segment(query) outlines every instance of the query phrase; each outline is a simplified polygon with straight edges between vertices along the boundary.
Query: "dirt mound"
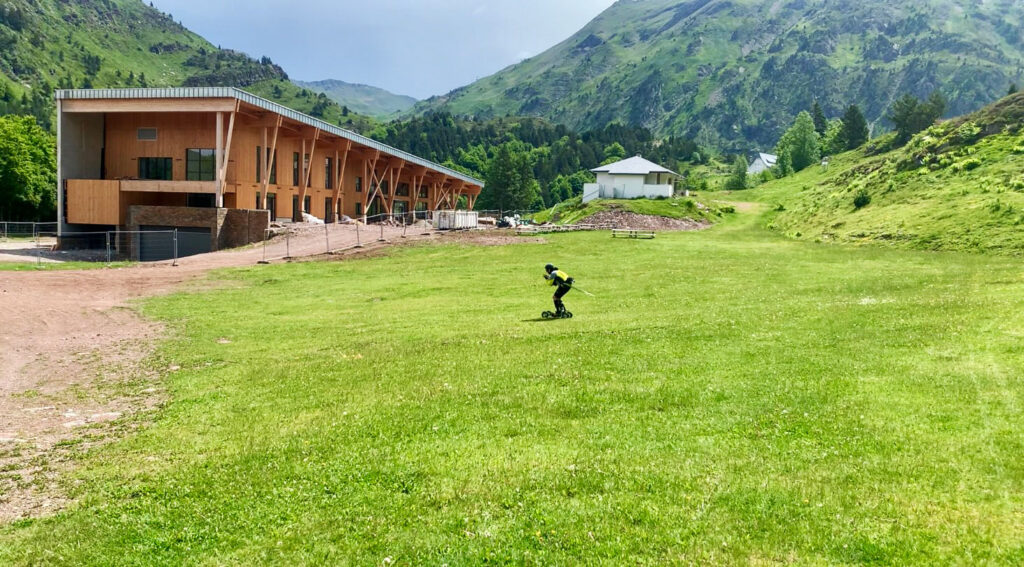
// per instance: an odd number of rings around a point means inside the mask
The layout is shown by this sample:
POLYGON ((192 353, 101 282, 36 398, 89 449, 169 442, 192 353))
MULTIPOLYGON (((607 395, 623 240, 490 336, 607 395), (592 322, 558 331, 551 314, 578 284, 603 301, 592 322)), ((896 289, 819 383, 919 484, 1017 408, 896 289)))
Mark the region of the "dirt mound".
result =
POLYGON ((660 216, 644 215, 636 213, 617 210, 599 212, 586 218, 584 222, 596 224, 609 224, 621 229, 627 229, 661 231, 689 231, 706 229, 710 227, 711 223, 705 220, 681 219, 674 219, 660 216))

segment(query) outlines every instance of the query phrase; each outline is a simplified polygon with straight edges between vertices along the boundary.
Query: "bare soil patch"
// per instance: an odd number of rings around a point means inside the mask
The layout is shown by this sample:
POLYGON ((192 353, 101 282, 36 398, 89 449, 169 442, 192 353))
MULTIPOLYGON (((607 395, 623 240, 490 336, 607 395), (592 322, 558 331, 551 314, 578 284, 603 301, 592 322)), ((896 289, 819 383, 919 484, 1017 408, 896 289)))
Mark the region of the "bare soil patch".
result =
POLYGON ((645 215, 619 210, 608 210, 599 212, 586 218, 588 223, 613 225, 622 229, 628 229, 662 231, 685 231, 702 230, 710 227, 711 223, 705 220, 679 219, 649 215, 645 215))

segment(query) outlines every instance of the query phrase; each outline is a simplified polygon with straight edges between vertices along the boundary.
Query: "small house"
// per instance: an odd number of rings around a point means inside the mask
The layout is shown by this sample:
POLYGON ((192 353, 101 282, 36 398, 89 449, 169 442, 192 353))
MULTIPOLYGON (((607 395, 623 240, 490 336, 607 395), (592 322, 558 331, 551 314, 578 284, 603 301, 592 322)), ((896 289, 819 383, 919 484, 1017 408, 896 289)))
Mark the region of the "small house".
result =
POLYGON ((749 175, 757 175, 774 167, 777 163, 778 157, 774 155, 762 153, 759 153, 752 163, 748 168, 747 173, 749 175))
POLYGON ((597 176, 597 182, 584 185, 583 202, 588 202, 595 199, 623 199, 673 197, 674 181, 682 175, 647 160, 638 156, 603 166, 592 170, 597 176))

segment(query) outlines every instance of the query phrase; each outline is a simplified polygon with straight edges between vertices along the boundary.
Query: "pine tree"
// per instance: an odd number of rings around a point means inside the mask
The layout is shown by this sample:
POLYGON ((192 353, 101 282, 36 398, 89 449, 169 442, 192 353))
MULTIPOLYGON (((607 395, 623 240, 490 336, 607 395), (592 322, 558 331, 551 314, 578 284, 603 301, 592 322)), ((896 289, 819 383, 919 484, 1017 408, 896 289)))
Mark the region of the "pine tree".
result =
POLYGON ((812 116, 816 132, 817 132, 819 136, 823 137, 827 134, 828 121, 821 107, 817 101, 815 101, 812 110, 812 116))
POLYGON ((866 120, 857 105, 851 105, 847 110, 842 119, 843 126, 841 135, 845 143, 846 150, 852 150, 860 147, 868 140, 869 134, 868 126, 866 120))

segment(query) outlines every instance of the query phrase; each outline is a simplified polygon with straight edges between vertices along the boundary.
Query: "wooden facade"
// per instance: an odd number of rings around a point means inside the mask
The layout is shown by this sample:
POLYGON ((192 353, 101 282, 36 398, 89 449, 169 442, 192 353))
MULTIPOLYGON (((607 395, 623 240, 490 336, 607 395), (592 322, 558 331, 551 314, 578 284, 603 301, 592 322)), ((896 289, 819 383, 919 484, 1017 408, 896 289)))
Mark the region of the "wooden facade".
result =
POLYGON ((483 182, 237 90, 213 88, 209 89, 114 89, 102 91, 58 91, 62 225, 123 225, 128 205, 209 206, 243 209, 266 209, 273 203, 272 219, 300 219, 292 203, 315 217, 334 223, 343 215, 356 219, 369 215, 456 208, 461 201, 472 210, 483 182), (272 179, 268 165, 276 154, 276 168, 272 179))

